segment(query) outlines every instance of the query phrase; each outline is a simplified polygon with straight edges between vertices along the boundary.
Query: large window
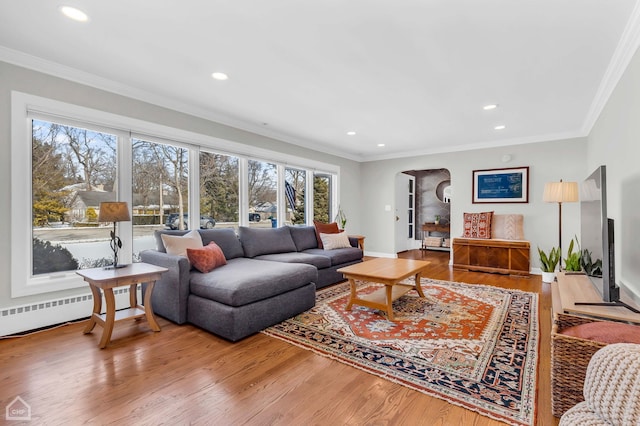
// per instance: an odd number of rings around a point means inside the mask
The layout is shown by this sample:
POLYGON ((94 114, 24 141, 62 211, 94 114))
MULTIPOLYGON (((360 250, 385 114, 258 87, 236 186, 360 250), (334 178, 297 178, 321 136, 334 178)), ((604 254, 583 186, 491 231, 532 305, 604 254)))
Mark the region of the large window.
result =
POLYGON ((154 230, 175 229, 250 226, 266 227, 308 223, 314 218, 330 221, 335 181, 339 169, 335 166, 224 140, 17 92, 12 92, 11 197, 11 297, 17 297, 86 286, 74 271, 80 268, 100 267, 112 263, 109 234, 113 225, 98 223, 100 203, 104 201, 126 201, 131 209, 131 222, 118 222, 117 233, 124 243, 119 257, 123 263, 138 261, 140 251, 155 248, 154 230), (326 170, 314 176, 313 170, 326 170))
POLYGON ((277 226, 278 209, 277 204, 277 168, 276 164, 255 160, 248 160, 248 200, 249 214, 258 214, 262 219, 266 219, 266 223, 262 222, 250 221, 251 226, 277 226))
MULTIPOLYGON (((239 158, 232 156, 200 151, 200 213, 203 219, 214 221, 216 227, 232 227, 237 229, 239 222, 239 158)), ((261 221, 260 215, 254 216, 250 215, 249 220, 257 222, 261 221)))
POLYGON ((333 220, 331 204, 332 197, 331 190, 332 186, 331 175, 325 174, 315 174, 314 177, 314 220, 327 223, 333 220))
POLYGON ((285 194, 287 211, 286 224, 305 224, 306 222, 305 184, 306 180, 306 171, 304 170, 291 168, 285 168, 285 194))
POLYGON ((97 221, 101 202, 118 200, 115 182, 117 169, 116 136, 108 133, 47 121, 32 119, 32 171, 31 175, 32 211, 32 274, 36 275, 102 266, 112 262, 109 246, 100 242, 108 239, 110 228, 102 226, 97 221))
POLYGON ((155 248, 154 231, 158 229, 187 229, 189 221, 188 215, 189 209, 188 178, 189 174, 188 149, 178 146, 163 143, 159 143, 133 138, 131 142, 132 146, 132 189, 133 253, 134 261, 139 260, 139 251, 155 248))

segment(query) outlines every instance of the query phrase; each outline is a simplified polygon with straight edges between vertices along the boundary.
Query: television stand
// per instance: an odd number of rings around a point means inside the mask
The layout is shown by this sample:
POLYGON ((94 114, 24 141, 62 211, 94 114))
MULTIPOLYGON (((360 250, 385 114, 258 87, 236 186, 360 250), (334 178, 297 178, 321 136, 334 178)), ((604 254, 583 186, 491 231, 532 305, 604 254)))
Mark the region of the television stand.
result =
POLYGON ((635 313, 640 314, 640 310, 637 309, 621 301, 615 302, 574 302, 574 305, 579 306, 577 305, 584 306, 600 306, 619 307, 623 307, 635 313))
POLYGON ((558 312, 582 316, 586 316, 627 322, 640 323, 640 306, 632 300, 622 287, 621 290, 621 302, 612 302, 614 303, 603 302, 600 294, 593 285, 586 275, 568 275, 560 271, 557 275, 557 283, 552 283, 552 300, 554 312, 558 312), (619 308, 627 304, 633 310, 623 309, 619 308))

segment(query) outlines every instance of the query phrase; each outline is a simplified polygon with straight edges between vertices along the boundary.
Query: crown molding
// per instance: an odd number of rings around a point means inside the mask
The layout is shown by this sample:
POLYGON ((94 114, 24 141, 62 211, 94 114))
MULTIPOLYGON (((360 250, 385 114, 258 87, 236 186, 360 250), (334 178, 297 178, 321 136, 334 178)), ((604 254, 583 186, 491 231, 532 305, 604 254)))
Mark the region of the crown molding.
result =
POLYGON ((420 150, 406 151, 395 153, 384 154, 368 156, 364 156, 362 162, 368 162, 421 156, 439 154, 468 151, 518 145, 529 144, 552 141, 556 140, 573 139, 588 136, 581 131, 576 131, 534 136, 530 137, 506 139, 502 140, 488 141, 471 144, 457 145, 452 146, 442 145, 436 148, 420 150))
POLYGON ((105 91, 179 112, 251 133, 319 152, 358 162, 362 162, 362 157, 326 148, 321 141, 306 140, 296 136, 266 128, 231 117, 214 110, 199 107, 168 97, 162 96, 64 65, 5 47, 0 45, 0 60, 15 65, 105 91))
POLYGON ((582 127, 582 133, 588 135, 591 131, 614 90, 640 45, 640 3, 636 3, 607 69, 602 79, 582 127))

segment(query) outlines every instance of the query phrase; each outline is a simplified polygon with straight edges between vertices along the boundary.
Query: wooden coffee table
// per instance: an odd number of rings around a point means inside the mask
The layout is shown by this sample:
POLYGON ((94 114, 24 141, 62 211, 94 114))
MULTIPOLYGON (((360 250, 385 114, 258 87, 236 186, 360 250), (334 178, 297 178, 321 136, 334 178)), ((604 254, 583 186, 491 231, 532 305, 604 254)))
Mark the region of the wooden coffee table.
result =
POLYGON ((350 310, 353 304, 356 304, 385 311, 389 320, 393 320, 392 302, 414 288, 421 297, 425 297, 420 284, 421 273, 431 262, 409 259, 377 258, 336 270, 349 280, 351 293, 346 309, 350 310), (384 284, 384 287, 370 294, 357 296, 356 280, 370 281, 384 284), (415 275, 415 285, 399 284, 402 280, 415 275))

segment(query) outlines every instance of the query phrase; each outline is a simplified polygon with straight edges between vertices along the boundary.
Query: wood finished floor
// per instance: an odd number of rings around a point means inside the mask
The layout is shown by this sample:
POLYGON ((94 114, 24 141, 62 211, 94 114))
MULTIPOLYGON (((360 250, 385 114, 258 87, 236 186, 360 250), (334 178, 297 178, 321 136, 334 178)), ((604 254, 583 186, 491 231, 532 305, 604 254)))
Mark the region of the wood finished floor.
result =
MULTIPOLYGON (((119 323, 114 330, 111 344, 102 351, 97 346, 102 331, 99 326, 90 335, 82 335, 83 323, 77 323, 19 338, 0 340, 0 425, 4 420, 4 407, 19 395, 32 407, 32 424, 78 424, 177 425, 188 424, 241 425, 498 425, 502 423, 272 338, 259 333, 236 343, 231 343, 190 325, 179 326, 158 317, 162 332, 156 334, 148 329, 144 320, 119 323)), ((449 253, 415 250, 403 253, 399 257, 429 259, 433 264, 426 275, 436 279, 485 284, 540 293, 540 331, 541 329, 537 408, 537 425, 558 425, 550 409, 550 352, 551 298, 549 285, 541 282, 540 276, 524 278, 452 270, 448 265, 449 253)))

